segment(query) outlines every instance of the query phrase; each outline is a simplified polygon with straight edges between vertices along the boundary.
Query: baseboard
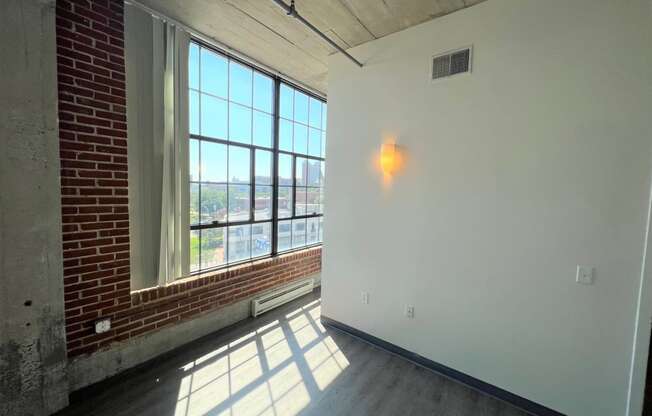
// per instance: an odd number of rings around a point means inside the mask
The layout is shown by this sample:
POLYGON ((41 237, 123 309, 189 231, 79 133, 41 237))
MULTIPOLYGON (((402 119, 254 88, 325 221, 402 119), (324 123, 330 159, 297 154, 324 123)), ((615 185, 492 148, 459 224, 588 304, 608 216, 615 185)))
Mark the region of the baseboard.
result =
POLYGON ((457 381, 476 390, 496 398, 512 405, 530 414, 538 416, 566 416, 561 413, 539 404, 483 381, 407 350, 403 348, 362 331, 340 322, 323 315, 321 315, 321 321, 324 325, 356 337, 377 347, 402 357, 416 364, 449 378, 457 381))

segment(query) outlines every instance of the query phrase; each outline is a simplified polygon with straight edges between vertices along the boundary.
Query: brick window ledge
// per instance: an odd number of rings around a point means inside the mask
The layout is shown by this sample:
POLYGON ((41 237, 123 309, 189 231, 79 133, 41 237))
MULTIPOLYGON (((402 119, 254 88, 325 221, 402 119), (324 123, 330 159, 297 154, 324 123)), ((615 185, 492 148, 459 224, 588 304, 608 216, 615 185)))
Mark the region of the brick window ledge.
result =
POLYGON ((275 287, 318 273, 321 269, 321 247, 318 246, 240 265, 210 273, 179 280, 165 286, 139 290, 131 294, 129 303, 125 302, 113 308, 109 314, 100 314, 102 318, 110 317, 112 321, 112 328, 108 333, 94 334, 95 316, 84 317, 84 315, 69 317, 67 323, 68 356, 72 357, 84 354, 91 354, 98 350, 111 348, 112 344, 154 332, 160 329, 224 307, 275 287))
MULTIPOLYGON (((184 292, 188 290, 201 288, 209 286, 213 289, 223 288, 232 284, 234 279, 246 276, 247 279, 264 277, 270 275, 279 280, 279 284, 286 281, 294 280, 298 277, 302 277, 319 272, 321 267, 314 269, 313 264, 309 261, 304 264, 297 264, 298 259, 321 256, 321 245, 304 249, 296 250, 273 257, 267 257, 238 264, 177 279, 165 285, 135 290, 131 292, 131 299, 132 305, 150 302, 184 292)), ((258 287, 250 288, 251 284, 244 282, 229 289, 235 294, 245 293, 245 297, 249 292, 258 293, 265 290, 258 287)), ((279 285, 271 283, 270 288, 279 285)))

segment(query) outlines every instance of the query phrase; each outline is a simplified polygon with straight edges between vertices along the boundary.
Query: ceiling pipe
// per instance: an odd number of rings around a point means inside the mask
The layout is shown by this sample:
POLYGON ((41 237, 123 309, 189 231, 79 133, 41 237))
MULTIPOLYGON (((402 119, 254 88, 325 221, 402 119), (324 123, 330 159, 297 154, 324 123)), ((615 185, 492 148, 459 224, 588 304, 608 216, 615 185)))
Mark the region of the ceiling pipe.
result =
POLYGON ((333 47, 344 55, 352 61, 357 65, 362 68, 363 64, 361 63, 348 53, 341 47, 334 42, 327 36, 298 13, 295 7, 294 0, 292 0, 290 5, 286 4, 283 0, 273 0, 276 4, 280 6, 285 11, 287 15, 292 16, 299 20, 299 21, 310 29, 333 47))

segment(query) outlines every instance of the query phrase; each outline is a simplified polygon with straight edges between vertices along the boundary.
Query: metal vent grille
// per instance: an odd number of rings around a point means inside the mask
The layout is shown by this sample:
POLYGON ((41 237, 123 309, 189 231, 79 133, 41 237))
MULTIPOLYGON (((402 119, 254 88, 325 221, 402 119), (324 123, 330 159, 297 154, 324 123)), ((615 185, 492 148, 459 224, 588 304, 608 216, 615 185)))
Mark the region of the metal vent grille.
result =
POLYGON ((466 48, 433 57, 432 66, 432 80, 443 78, 462 73, 470 72, 471 48, 466 48))
POLYGON ((442 56, 433 58, 432 79, 436 79, 446 77, 450 75, 450 71, 451 55, 446 55, 442 56))
POLYGON ((469 66, 470 49, 465 49, 465 50, 451 54, 451 59, 450 74, 452 75, 460 73, 468 72, 469 66))

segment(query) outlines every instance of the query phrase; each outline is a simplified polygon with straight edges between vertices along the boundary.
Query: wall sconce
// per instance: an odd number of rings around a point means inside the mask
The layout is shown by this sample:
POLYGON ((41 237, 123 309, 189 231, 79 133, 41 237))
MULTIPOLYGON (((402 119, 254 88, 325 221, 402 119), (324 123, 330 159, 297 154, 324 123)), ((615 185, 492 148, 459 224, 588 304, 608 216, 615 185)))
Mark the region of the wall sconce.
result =
POLYGON ((389 178, 403 169, 404 160, 404 152, 401 146, 397 145, 393 142, 386 142, 381 145, 379 162, 380 168, 385 178, 389 178))
POLYGON ((381 145, 380 160, 380 166, 383 173, 385 175, 391 176, 395 171, 397 166, 396 156, 396 145, 393 143, 385 143, 381 145))

